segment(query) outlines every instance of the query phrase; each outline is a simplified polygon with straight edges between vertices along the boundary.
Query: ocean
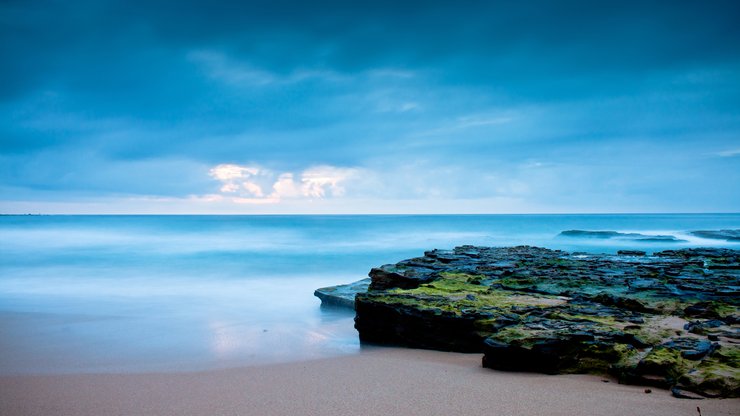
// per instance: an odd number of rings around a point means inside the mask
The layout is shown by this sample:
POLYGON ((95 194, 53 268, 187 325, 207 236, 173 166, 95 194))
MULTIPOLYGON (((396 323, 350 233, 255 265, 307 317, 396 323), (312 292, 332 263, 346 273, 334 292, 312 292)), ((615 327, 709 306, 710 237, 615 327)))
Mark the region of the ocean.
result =
POLYGON ((495 246, 532 245, 575 251, 615 253, 619 249, 659 250, 704 246, 740 248, 740 242, 701 238, 689 233, 698 230, 740 229, 740 214, 634 214, 630 215, 496 215, 394 216, 0 216, 0 374, 82 373, 184 371, 266 364, 355 354, 362 349, 353 326, 353 311, 322 307, 312 291, 319 287, 350 282, 366 277, 370 268, 422 254, 426 250, 468 244, 495 246), (618 231, 608 236, 577 233, 567 236, 559 235, 565 230, 618 231))

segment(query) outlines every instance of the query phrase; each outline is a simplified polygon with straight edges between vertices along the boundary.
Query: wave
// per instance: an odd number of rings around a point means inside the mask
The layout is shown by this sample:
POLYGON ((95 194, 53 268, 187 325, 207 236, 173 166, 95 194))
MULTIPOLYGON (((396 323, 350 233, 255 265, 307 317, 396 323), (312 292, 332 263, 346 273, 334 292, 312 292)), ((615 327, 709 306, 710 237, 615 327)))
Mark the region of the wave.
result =
POLYGON ((577 230, 567 230, 560 233, 559 236, 568 237, 584 238, 607 239, 612 239, 631 240, 641 242, 687 242, 672 235, 654 235, 631 232, 605 231, 577 230))
POLYGON ((724 229, 722 230, 713 230, 691 231, 690 234, 694 236, 706 239, 722 240, 740 242, 740 229, 724 229))

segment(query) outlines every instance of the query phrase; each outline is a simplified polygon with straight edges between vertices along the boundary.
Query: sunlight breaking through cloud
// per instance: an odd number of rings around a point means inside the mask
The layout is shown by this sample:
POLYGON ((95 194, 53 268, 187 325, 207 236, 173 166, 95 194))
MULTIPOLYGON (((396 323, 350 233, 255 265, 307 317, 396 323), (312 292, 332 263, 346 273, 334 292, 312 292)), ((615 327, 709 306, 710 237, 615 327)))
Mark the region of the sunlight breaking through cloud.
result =
POLYGON ((297 174, 290 172, 278 173, 261 167, 232 164, 220 164, 210 169, 209 174, 213 179, 221 182, 220 190, 221 194, 232 197, 233 202, 248 204, 264 204, 277 203, 284 199, 321 199, 331 197, 340 197, 346 193, 345 183, 357 175, 360 169, 338 167, 326 165, 313 166, 297 174))

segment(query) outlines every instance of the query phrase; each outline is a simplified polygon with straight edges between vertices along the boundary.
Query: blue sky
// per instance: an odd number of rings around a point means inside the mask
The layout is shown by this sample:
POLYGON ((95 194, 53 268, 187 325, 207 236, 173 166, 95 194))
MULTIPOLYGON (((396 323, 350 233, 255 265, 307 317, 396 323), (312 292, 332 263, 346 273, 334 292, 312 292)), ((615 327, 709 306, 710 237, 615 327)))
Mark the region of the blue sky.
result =
POLYGON ((413 213, 648 212, 738 212, 740 201, 740 4, 734 1, 544 1, 516 2, 474 1, 374 2, 314 1, 8 1, 0 7, 0 213, 413 213))

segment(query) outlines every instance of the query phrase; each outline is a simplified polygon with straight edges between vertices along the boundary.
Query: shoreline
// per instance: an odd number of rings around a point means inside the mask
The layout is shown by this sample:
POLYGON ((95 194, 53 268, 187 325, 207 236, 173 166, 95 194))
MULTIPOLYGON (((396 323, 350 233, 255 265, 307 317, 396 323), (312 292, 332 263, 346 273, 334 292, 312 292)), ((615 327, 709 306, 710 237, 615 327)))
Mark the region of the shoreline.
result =
POLYGON ((551 375, 504 372, 481 368, 481 354, 466 354, 387 347, 377 347, 352 355, 308 361, 192 372, 29 375, 0 376, 0 414, 25 415, 91 415, 114 414, 171 415, 221 415, 244 414, 277 415, 313 414, 331 415, 450 415, 635 415, 696 415, 698 405, 704 415, 736 415, 740 409, 740 399, 685 400, 672 397, 669 391, 653 388, 650 394, 645 394, 645 387, 619 384, 602 376, 582 375, 551 375))

